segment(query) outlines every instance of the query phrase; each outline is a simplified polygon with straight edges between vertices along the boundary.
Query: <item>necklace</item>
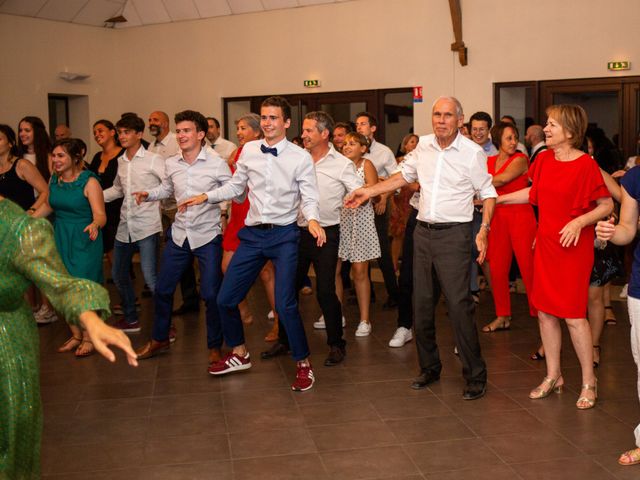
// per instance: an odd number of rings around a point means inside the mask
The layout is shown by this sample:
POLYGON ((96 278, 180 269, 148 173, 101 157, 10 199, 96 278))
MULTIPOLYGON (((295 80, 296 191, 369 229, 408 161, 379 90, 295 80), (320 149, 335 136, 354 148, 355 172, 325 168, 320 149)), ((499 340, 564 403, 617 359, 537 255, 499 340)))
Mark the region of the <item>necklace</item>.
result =
POLYGON ((13 161, 15 161, 15 157, 13 155, 9 155, 8 159, 7 157, 7 163, 8 161, 9 168, 0 174, 0 181, 5 179, 6 174, 10 172, 12 169, 13 165, 13 161))

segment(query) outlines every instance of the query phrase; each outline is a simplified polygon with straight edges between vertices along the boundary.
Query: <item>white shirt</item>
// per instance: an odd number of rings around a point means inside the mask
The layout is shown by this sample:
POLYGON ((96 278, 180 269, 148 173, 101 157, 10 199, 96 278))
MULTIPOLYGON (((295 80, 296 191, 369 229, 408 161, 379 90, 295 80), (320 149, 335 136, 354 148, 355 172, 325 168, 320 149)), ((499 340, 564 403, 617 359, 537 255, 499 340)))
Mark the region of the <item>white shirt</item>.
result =
POLYGON ((393 152, 385 145, 375 141, 375 138, 370 145, 370 152, 364 156, 371 161, 376 169, 378 176, 386 178, 390 176, 398 170, 397 163, 393 152))
POLYGON ((104 199, 106 203, 124 197, 121 209, 120 220, 116 235, 117 240, 124 243, 134 242, 145 238, 162 230, 161 217, 159 205, 151 203, 143 203, 138 206, 132 193, 140 191, 148 191, 160 185, 165 177, 165 160, 159 155, 148 151, 142 145, 130 161, 125 151, 118 159, 118 170, 112 187, 104 191, 104 199))
MULTIPOLYGON (((161 156, 166 160, 170 157, 181 154, 181 152, 177 142, 176 134, 172 132, 168 132, 166 136, 161 140, 152 140, 149 146, 148 150, 161 156)), ((162 202, 161 201, 162 210, 169 211, 174 211, 177 207, 174 197, 171 197, 162 202)))
POLYGON ((299 206, 306 220, 319 220, 319 197, 316 176, 313 161, 308 152, 290 142, 286 138, 271 147, 277 148, 278 156, 261 152, 261 145, 268 146, 264 140, 257 140, 246 143, 236 164, 236 170, 230 182, 220 188, 207 192, 209 203, 215 203, 243 195, 247 186, 249 189, 250 209, 244 223, 249 226, 260 224, 288 225, 296 221, 299 206))
POLYGON ((166 160, 170 157, 180 154, 180 149, 177 142, 176 134, 172 132, 168 132, 166 136, 161 140, 153 139, 150 143, 148 151, 159 154, 161 156, 166 160))
POLYGON ((215 152, 219 154, 223 159, 228 160, 231 155, 238 147, 232 142, 228 140, 221 137, 219 137, 211 144, 211 148, 215 150, 215 152))
MULTIPOLYGON (((353 162, 335 150, 334 146, 329 144, 329 150, 324 157, 315 162, 315 166, 319 195, 319 209, 320 217, 319 222, 321 226, 326 227, 340 224, 340 213, 343 206, 344 196, 363 185, 362 179, 358 176, 353 162)), ((300 213, 297 221, 300 227, 307 227, 308 223, 300 213)))
POLYGON ((402 168, 402 176, 409 183, 419 181, 421 189, 417 219, 422 221, 433 223, 470 222, 473 217, 473 195, 478 192, 481 199, 498 197, 496 191, 492 184, 492 178, 487 171, 487 159, 481 146, 459 134, 447 148, 442 150, 438 144, 434 133, 421 137, 415 150, 406 156, 402 168))
MULTIPOLYGON (((178 204, 192 197, 225 184, 231 179, 231 172, 227 162, 211 149, 207 148, 202 148, 193 164, 186 162, 181 153, 166 160, 166 177, 160 186, 148 191, 149 195, 147 201, 159 200, 174 197, 178 204)), ((172 238, 177 245, 183 245, 185 238, 189 240, 189 245, 192 250, 208 243, 221 233, 220 220, 220 206, 205 202, 203 204, 187 208, 184 212, 177 212, 171 228, 172 238)))

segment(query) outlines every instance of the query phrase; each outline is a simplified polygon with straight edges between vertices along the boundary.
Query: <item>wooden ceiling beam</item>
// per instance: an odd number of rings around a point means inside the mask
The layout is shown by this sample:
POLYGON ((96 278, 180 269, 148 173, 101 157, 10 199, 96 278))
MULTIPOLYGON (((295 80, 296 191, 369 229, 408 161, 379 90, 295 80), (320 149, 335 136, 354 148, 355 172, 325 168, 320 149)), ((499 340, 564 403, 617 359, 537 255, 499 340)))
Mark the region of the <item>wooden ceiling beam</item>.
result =
POLYGON ((449 0, 450 9, 455 42, 451 44, 451 50, 458 53, 461 66, 466 66, 468 62, 467 53, 467 49, 462 38, 462 15, 461 11, 460 0, 449 0))

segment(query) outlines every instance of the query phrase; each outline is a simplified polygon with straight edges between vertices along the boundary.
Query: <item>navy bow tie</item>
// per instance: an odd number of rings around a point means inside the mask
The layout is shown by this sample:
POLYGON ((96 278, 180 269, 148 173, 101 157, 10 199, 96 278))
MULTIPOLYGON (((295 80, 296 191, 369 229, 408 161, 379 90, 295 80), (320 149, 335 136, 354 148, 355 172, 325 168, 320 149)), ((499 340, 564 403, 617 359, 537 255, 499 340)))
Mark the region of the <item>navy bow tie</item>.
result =
POLYGON ((277 148, 273 147, 267 147, 266 145, 262 144, 260 147, 262 152, 266 154, 269 153, 277 157, 278 155, 277 148))

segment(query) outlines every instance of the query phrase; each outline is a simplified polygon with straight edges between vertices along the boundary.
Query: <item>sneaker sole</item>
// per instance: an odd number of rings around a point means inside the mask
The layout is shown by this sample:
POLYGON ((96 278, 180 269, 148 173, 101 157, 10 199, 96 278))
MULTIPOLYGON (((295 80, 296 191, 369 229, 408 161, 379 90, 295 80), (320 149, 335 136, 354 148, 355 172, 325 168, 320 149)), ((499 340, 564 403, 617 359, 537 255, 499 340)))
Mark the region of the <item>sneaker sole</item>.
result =
POLYGON ((405 343, 399 344, 392 344, 390 341, 388 345, 388 346, 394 348, 400 348, 407 344, 408 343, 412 341, 412 338, 411 338, 407 340, 403 342, 405 343))
POLYGON ((315 323, 314 322, 313 327, 314 329, 321 330, 325 330, 326 328, 326 324, 319 325, 315 323))
POLYGON ((223 371, 216 372, 209 370, 208 374, 215 375, 223 375, 241 371, 244 371, 249 369, 253 366, 252 365, 251 363, 243 365, 229 368, 223 371))
POLYGON ((138 328, 134 328, 120 329, 122 332, 127 333, 139 333, 141 332, 141 328, 139 326, 138 328))
POLYGON ((310 390, 313 386, 315 382, 314 380, 308 387, 303 389, 301 388, 297 388, 292 385, 291 387, 292 391, 297 392, 304 392, 310 390))

